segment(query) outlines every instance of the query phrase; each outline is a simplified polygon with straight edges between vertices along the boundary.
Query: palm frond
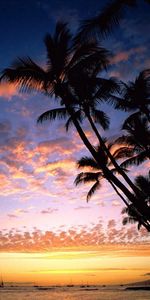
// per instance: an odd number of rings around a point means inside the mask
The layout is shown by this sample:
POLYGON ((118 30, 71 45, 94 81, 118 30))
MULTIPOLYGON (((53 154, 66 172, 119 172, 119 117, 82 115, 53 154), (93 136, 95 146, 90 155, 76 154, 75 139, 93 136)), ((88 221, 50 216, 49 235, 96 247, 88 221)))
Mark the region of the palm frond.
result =
POLYGON ((92 112, 93 117, 94 117, 95 122, 100 124, 104 130, 108 129, 109 127, 109 117, 102 111, 95 109, 93 109, 92 112))
POLYGON ((147 118, 139 115, 140 114, 135 114, 133 117, 131 116, 125 120, 125 121, 122 127, 123 130, 126 130, 126 135, 124 135, 118 138, 115 142, 119 144, 122 144, 129 147, 130 148, 132 148, 134 153, 136 154, 140 154, 141 152, 146 156, 144 157, 150 158, 150 130, 149 125, 147 121, 147 118))
POLYGON ((101 186, 100 181, 96 181, 96 182, 89 191, 87 195, 87 203, 89 201, 92 196, 101 186))
POLYGON ((81 43, 75 50, 71 60, 68 66, 69 70, 71 70, 71 72, 76 68, 82 66, 82 68, 88 66, 88 60, 90 64, 90 66, 92 69, 93 70, 92 66, 92 62, 94 64, 94 68, 96 68, 96 64, 102 66, 101 69, 103 68, 104 69, 106 68, 109 62, 110 52, 106 49, 103 47, 99 46, 99 45, 96 40, 90 40, 83 43, 81 43))
POLYGON ((48 79, 48 75, 49 75, 49 81, 50 79, 50 74, 47 74, 46 72, 29 57, 25 58, 20 58, 15 61, 10 68, 5 68, 1 75, 1 81, 7 81, 5 82, 15 83, 21 91, 30 91, 30 89, 42 90, 46 90, 46 87, 48 79))
POLYGON ((121 212, 123 214, 128 213, 129 209, 128 207, 124 207, 121 212))
POLYGON ((128 147, 132 147, 134 148, 136 143, 135 138, 134 136, 130 135, 123 135, 121 136, 115 140, 115 143, 121 145, 123 144, 124 145, 128 147))
POLYGON ((78 184, 93 182, 94 180, 94 182, 98 180, 102 175, 102 173, 100 172, 95 173, 91 172, 82 172, 80 173, 76 176, 75 181, 74 180, 75 185, 80 185, 78 184))
POLYGON ((137 225, 138 230, 140 230, 142 225, 142 223, 138 222, 138 227, 137 225))
POLYGON ((135 154, 135 152, 133 148, 130 148, 126 146, 122 146, 122 147, 115 150, 113 154, 113 156, 116 160, 124 158, 131 157, 135 154))
POLYGON ((95 98, 100 99, 102 101, 103 99, 108 102, 111 101, 113 100, 110 100, 114 97, 117 97, 116 94, 120 93, 120 88, 121 90, 120 83, 116 78, 112 77, 108 79, 102 78, 97 78, 97 87, 99 87, 95 95, 95 98))
POLYGON ((37 122, 38 123, 43 123, 43 121, 47 121, 47 120, 51 122, 55 120, 55 119, 59 119, 59 120, 63 119, 67 119, 65 118, 68 117, 69 114, 68 113, 66 108, 55 108, 57 109, 53 109, 45 112, 38 117, 37 122))
MULTIPOLYGON (((74 114, 73 114, 76 119, 81 123, 83 119, 83 115, 81 110, 77 110, 79 111, 75 111, 74 114)), ((73 126, 73 121, 71 117, 67 120, 67 121, 65 125, 66 130, 67 132, 72 124, 73 126)))
POLYGON ((59 78, 62 73, 64 70, 68 62, 70 54, 70 48, 71 34, 67 26, 67 23, 57 22, 55 32, 53 37, 49 34, 46 35, 44 41, 46 47, 47 53, 47 59, 48 69, 52 70, 54 78, 59 78))
POLYGON ((122 128, 124 130, 128 130, 126 131, 133 132, 130 130, 136 129, 140 129, 141 126, 142 128, 142 130, 148 131, 149 129, 149 125, 146 117, 143 117, 141 114, 141 112, 137 112, 133 114, 128 117, 124 122, 122 128))
MULTIPOLYGON (((146 69, 139 73, 134 82, 122 83, 122 93, 123 101, 118 101, 116 108, 122 109, 126 111, 133 111, 138 110, 139 115, 145 115, 148 121, 150 121, 150 112, 149 108, 150 94, 150 69, 146 69)), ((135 119, 137 118, 132 118, 135 119)))
POLYGON ((128 223, 133 224, 137 222, 137 219, 133 217, 124 217, 122 221, 123 226, 124 225, 127 225, 128 223))
POLYGON ((144 191, 144 193, 148 196, 146 197, 149 202, 150 200, 150 178, 149 174, 148 176, 144 176, 140 175, 135 178, 135 183, 138 188, 143 191, 144 191))
POLYGON ((68 66, 68 76, 70 76, 70 72, 73 73, 77 74, 83 73, 87 74, 87 77, 92 77, 94 73, 95 75, 97 74, 101 71, 107 68, 107 67, 109 63, 110 52, 106 49, 102 47, 96 45, 96 46, 89 42, 90 43, 86 43, 83 47, 83 44, 82 47, 84 51, 81 51, 82 55, 78 57, 78 56, 74 58, 75 54, 74 55, 72 59, 72 60, 68 66))
POLYGON ((124 168, 127 168, 131 166, 135 165, 137 166, 141 164, 146 160, 147 160, 147 156, 145 152, 144 151, 142 152, 141 153, 130 158, 126 160, 122 163, 121 164, 120 166, 124 168))
POLYGON ((127 127, 128 129, 128 124, 132 124, 135 119, 140 119, 141 115, 141 111, 136 111, 136 112, 132 114, 128 117, 126 118, 122 126, 122 129, 125 130, 126 130, 127 127))
POLYGON ((68 133, 69 128, 73 125, 73 121, 71 117, 69 117, 65 125, 66 130, 68 133))
POLYGON ((123 208, 121 213, 124 214, 126 213, 128 216, 123 218, 122 223, 124 225, 128 224, 129 223, 131 224, 138 223, 138 229, 139 231, 142 225, 140 218, 135 209, 133 205, 128 206, 130 207, 125 207, 123 208))
POLYGON ((75 39, 76 44, 82 43, 84 41, 88 39, 95 38, 105 38, 108 34, 112 32, 115 27, 118 26, 120 20, 124 14, 125 9, 127 6, 131 7, 135 7, 136 3, 136 0, 115 0, 110 3, 106 5, 102 11, 95 17, 84 21, 81 26, 80 25, 79 31, 75 39))
POLYGON ((85 157, 83 157, 77 161, 77 164, 78 168, 89 167, 95 170, 99 170, 99 166, 95 160, 91 157, 83 156, 85 157))

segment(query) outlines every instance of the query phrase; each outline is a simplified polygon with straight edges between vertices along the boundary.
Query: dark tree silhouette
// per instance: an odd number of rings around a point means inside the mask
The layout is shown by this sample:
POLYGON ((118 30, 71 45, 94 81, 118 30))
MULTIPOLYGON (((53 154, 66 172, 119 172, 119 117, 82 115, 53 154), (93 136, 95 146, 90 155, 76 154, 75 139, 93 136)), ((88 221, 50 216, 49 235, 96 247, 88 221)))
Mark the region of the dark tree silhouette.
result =
POLYGON ((107 98, 111 97, 112 93, 117 91, 118 86, 114 80, 106 80, 98 77, 99 72, 103 70, 108 66, 109 60, 109 52, 99 45, 97 41, 93 39, 74 47, 74 41, 66 24, 62 23, 57 23, 56 29, 54 35, 47 34, 44 40, 47 52, 47 67, 44 69, 35 63, 30 57, 23 59, 19 59, 9 68, 5 69, 2 73, 1 80, 14 83, 22 90, 37 90, 45 94, 50 97, 54 96, 60 100, 61 107, 44 113, 43 115, 39 117, 38 121, 48 120, 53 120, 57 118, 69 118, 66 125, 68 127, 72 121, 81 139, 88 150, 103 172, 104 177, 111 183, 115 189, 119 189, 128 200, 137 210, 141 215, 141 221, 143 226, 150 230, 150 209, 145 202, 141 206, 140 198, 145 195, 135 186, 116 162, 100 136, 94 121, 93 116, 105 129, 108 125, 108 118, 103 112, 98 110, 96 106, 96 102, 103 101, 107 98), (86 117, 90 124, 100 143, 102 154, 107 154, 109 158, 117 170, 124 178, 130 189, 121 181, 107 165, 103 163, 96 148, 87 137, 81 125, 84 117, 86 117))
MULTIPOLYGON (((139 231, 141 227, 142 226, 141 221, 137 212, 132 204, 131 204, 127 207, 123 208, 122 213, 123 214, 127 214, 127 216, 123 218, 123 222, 122 220, 123 225, 125 225, 129 223, 137 223, 138 229, 139 231)), ((149 206, 150 204, 150 174, 147 176, 141 176, 141 175, 136 177, 135 179, 135 183, 140 189, 145 191, 145 199, 142 199, 142 201, 144 200, 149 206)))
POLYGON ((119 137, 116 141, 116 143, 126 146, 126 150, 130 150, 130 157, 121 164, 121 166, 127 168, 130 166, 135 165, 139 165, 148 159, 150 159, 150 130, 149 125, 146 118, 136 113, 136 114, 131 115, 133 116, 127 118, 122 127, 122 129, 127 133, 119 137))
POLYGON ((119 23, 123 16, 127 7, 135 8, 137 0, 115 0, 106 4, 106 6, 94 17, 86 20, 82 22, 82 24, 79 29, 78 33, 75 39, 76 44, 77 43, 82 43, 82 42, 92 38, 102 39, 106 37, 113 31, 115 27, 119 25, 119 23))
MULTIPOLYGON (((116 107, 117 109, 121 109, 125 111, 135 111, 139 113, 137 114, 144 114, 147 118, 150 123, 150 69, 146 69, 139 73, 138 77, 136 78, 134 82, 124 83, 122 83, 122 97, 123 99, 116 98, 116 103, 117 101, 116 107)), ((135 120, 135 115, 134 118, 135 120)))
MULTIPOLYGON (((101 40, 105 38, 112 33, 115 28, 120 24, 120 22, 128 9, 134 9, 138 6, 138 1, 136 0, 112 0, 104 6, 96 16, 86 20, 82 21, 81 25, 79 28, 78 33, 75 38, 75 43, 79 43, 80 44, 92 38, 96 39, 101 40)), ((141 0, 141 2, 145 2, 149 4, 150 4, 150 0, 141 0)))

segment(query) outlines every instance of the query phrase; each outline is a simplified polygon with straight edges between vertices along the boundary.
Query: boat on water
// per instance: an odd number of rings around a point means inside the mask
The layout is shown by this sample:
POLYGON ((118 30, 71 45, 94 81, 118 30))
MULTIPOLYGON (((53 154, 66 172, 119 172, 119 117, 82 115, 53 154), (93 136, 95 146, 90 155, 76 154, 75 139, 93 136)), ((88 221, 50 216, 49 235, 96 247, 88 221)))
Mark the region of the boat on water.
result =
POLYGON ((67 287, 74 287, 74 285, 72 284, 68 284, 67 287))

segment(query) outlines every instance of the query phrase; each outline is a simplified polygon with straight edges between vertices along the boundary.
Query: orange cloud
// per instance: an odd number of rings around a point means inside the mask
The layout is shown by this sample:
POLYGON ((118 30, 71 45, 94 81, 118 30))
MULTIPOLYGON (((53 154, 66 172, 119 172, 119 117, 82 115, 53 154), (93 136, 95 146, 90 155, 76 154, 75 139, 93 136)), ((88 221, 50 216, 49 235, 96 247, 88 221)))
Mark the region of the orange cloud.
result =
MULTIPOLYGON (((105 246, 112 245, 109 247, 115 247, 123 255, 122 249, 126 250, 127 248, 131 248, 131 255, 135 254, 132 251, 133 245, 138 244, 141 250, 149 244, 149 233, 143 228, 138 232, 135 226, 126 227, 122 227, 118 228, 115 221, 113 219, 108 222, 108 225, 106 229, 104 229, 101 222, 98 223, 89 228, 82 226, 75 227, 71 227, 64 231, 61 226, 57 231, 46 231, 44 232, 40 230, 35 228, 34 232, 19 232, 14 229, 7 232, 2 230, 0 233, 0 251, 2 252, 6 251, 17 252, 41 252, 50 251, 54 248, 62 249, 66 247, 68 248, 73 247, 77 248, 88 247, 94 247, 104 249, 105 246)), ((42 214, 49 213, 54 213, 57 211, 50 208, 44 211, 41 211, 42 214)), ((16 218, 17 214, 8 214, 8 217, 12 218, 16 218)), ((18 213, 21 213, 20 209, 18 213)))
POLYGON ((11 100, 11 99, 13 96, 17 96, 19 93, 18 94, 17 88, 14 84, 6 83, 1 83, 0 86, 0 97, 2 97, 6 99, 11 100))

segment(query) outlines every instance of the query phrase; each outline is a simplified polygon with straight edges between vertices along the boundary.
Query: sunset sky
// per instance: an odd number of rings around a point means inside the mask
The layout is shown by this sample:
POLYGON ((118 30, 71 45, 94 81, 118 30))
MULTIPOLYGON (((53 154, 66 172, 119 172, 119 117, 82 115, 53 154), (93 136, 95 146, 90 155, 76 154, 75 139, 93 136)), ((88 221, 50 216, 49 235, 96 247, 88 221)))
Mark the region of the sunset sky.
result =
MULTIPOLYGON (((88 154, 73 127, 66 133, 63 120, 52 124, 37 125, 36 120, 40 114, 56 105, 53 100, 37 93, 21 94, 14 85, 2 84, 0 88, 0 217, 0 273, 5 281, 12 282, 28 282, 48 284, 85 283, 107 284, 120 283, 150 279, 150 237, 143 227, 138 233, 136 225, 123 226, 121 210, 124 206, 109 185, 104 180, 102 187, 92 198, 89 203, 86 203, 86 195, 90 185, 75 187, 74 180, 78 172, 75 161, 82 156, 88 154)), ((46 60, 43 39, 47 32, 53 32, 56 22, 61 19, 69 22, 72 32, 76 31, 80 20, 94 16, 107 1, 86 0, 86 9, 84 0, 69 1, 59 0, 0 0, 0 69, 8 67, 16 58, 29 56, 43 66, 46 60)), ((114 76, 125 81, 134 79, 139 72, 146 68, 150 68, 149 50, 150 46, 150 24, 149 19, 150 7, 141 0, 138 8, 128 11, 117 29, 103 44, 113 52, 112 64, 108 72, 108 76, 114 76)), ((125 114, 116 111, 110 106, 105 108, 111 119, 110 130, 105 133, 108 137, 117 137, 125 114)), ((131 175, 147 174, 148 161, 139 168, 131 168, 131 175)), ((87 135, 94 141, 90 129, 85 123, 87 135)))

